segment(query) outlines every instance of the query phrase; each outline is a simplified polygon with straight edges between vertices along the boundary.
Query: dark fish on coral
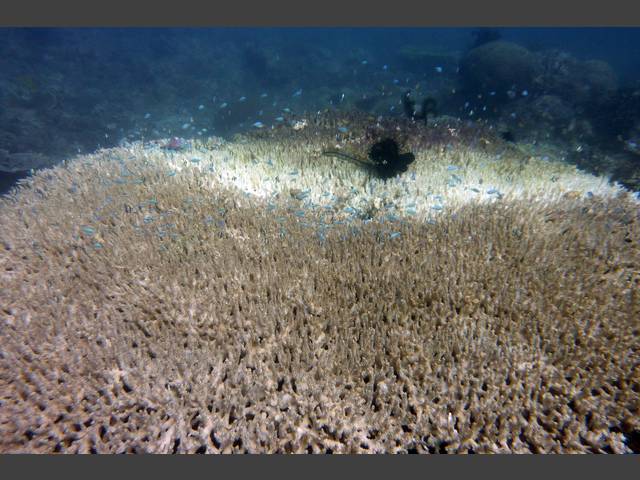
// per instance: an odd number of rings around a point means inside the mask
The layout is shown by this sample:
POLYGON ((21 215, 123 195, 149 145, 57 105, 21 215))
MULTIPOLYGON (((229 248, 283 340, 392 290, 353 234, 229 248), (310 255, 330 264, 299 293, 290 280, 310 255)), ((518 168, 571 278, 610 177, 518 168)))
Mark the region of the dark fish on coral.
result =
POLYGON ((370 147, 367 160, 336 150, 326 150, 322 152, 323 155, 345 159, 370 170, 377 176, 383 179, 388 179, 407 171, 408 167, 415 159, 414 153, 409 152, 401 154, 399 148, 397 141, 392 138, 385 138, 375 143, 370 147))
POLYGON ((428 117, 430 114, 435 115, 437 105, 436 100, 431 97, 426 97, 423 101, 421 110, 419 113, 415 107, 415 101, 410 96, 412 91, 406 91, 401 98, 405 115, 413 120, 424 120, 424 123, 427 124, 428 117))
POLYGON ((515 141, 515 137, 513 133, 511 131, 507 130, 500 133, 500 137, 507 142, 512 143, 516 142, 515 141))

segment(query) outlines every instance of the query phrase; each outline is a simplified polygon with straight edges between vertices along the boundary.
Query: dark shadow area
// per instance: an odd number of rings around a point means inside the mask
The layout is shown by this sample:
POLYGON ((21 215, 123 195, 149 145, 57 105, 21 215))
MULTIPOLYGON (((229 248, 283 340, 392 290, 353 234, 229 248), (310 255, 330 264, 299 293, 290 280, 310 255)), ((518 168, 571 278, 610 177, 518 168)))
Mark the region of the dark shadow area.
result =
POLYGON ((21 179, 29 176, 29 171, 15 172, 4 172, 0 171, 0 195, 3 195, 9 192, 14 185, 21 179))

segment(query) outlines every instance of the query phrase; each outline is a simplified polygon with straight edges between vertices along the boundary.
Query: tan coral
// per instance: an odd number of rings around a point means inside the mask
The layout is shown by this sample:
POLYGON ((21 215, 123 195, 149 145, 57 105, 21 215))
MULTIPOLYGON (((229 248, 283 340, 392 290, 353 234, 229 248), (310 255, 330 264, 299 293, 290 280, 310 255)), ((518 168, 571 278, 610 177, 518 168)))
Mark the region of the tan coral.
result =
POLYGON ((417 215, 402 214, 405 223, 353 220, 328 227, 323 242, 315 234, 320 214, 309 209, 299 218, 300 200, 291 199, 290 190, 309 191, 310 201, 322 203, 325 189, 343 197, 346 206, 381 198, 405 205, 407 192, 395 194, 412 175, 384 184, 341 162, 321 164, 310 155, 316 144, 259 139, 199 152, 200 163, 189 162, 194 152, 169 153, 136 146, 99 152, 37 174, 0 203, 0 398, 0 451, 9 452, 461 452, 630 452, 640 429, 639 322, 640 221, 637 202, 615 186, 560 164, 512 159, 492 163, 492 154, 468 148, 418 151, 414 170, 420 181, 407 189, 416 198, 417 215), (466 185, 495 183, 505 191, 502 200, 471 201, 475 194, 446 187, 448 164, 464 169, 466 185), (426 224, 428 203, 417 190, 437 190, 451 206, 426 224), (122 177, 123 160, 132 174, 122 177), (353 193, 354 179, 364 186, 353 193), (389 241, 391 230, 401 234, 389 241))

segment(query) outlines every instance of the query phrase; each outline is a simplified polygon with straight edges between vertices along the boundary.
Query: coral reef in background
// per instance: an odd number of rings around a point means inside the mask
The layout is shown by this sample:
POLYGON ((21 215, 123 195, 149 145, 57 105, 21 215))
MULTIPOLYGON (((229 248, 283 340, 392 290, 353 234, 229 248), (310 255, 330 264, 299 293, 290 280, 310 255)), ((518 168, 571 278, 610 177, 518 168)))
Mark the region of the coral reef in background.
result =
POLYGON ((226 142, 218 138, 183 143, 180 150, 163 149, 164 142, 139 143, 82 156, 29 177, 0 202, 0 398, 0 450, 4 452, 287 452, 332 453, 639 452, 640 266, 638 200, 624 190, 557 160, 529 156, 488 128, 483 133, 454 119, 425 130, 407 119, 371 121, 366 116, 325 114, 297 129, 262 130, 226 142), (350 163, 321 157, 323 148, 364 149, 378 133, 407 124, 401 144, 416 154, 405 174, 383 182, 350 163), (349 119, 351 128, 344 134, 337 129, 349 119))
POLYGON ((546 94, 559 95, 577 105, 588 105, 601 106, 611 99, 618 87, 617 75, 605 61, 593 60, 580 61, 563 51, 552 50, 538 55, 540 64, 534 84, 540 90, 546 94))
MULTIPOLYGON (((474 33, 470 50, 451 48, 434 40, 425 43, 408 39, 406 44, 385 41, 375 45, 363 37, 346 48, 340 37, 324 38, 312 32, 258 36, 239 31, 232 35, 216 29, 191 32, 163 29, 150 33, 135 29, 123 31, 3 29, 0 34, 0 171, 16 173, 53 165, 73 155, 134 140, 171 137, 200 138, 213 134, 228 138, 258 123, 269 128, 292 113, 316 112, 328 108, 347 111, 357 109, 376 116, 399 117, 404 113, 398 98, 409 89, 419 98, 431 97, 438 102, 438 114, 494 123, 517 143, 545 142, 566 150, 567 159, 575 149, 599 151, 577 161, 590 169, 595 157, 608 158, 606 174, 634 189, 640 172, 637 126, 640 122, 635 85, 620 84, 613 69, 603 61, 578 59, 560 50, 537 51, 500 39, 500 31, 485 29, 474 33)), ((603 165, 595 165, 591 172, 601 174, 603 165)))
POLYGON ((460 66, 461 80, 465 89, 473 93, 482 93, 487 94, 491 91, 499 92, 498 99, 507 98, 506 92, 514 88, 521 89, 530 88, 539 68, 539 58, 525 48, 514 43, 500 40, 483 44, 471 50, 461 59, 460 66))

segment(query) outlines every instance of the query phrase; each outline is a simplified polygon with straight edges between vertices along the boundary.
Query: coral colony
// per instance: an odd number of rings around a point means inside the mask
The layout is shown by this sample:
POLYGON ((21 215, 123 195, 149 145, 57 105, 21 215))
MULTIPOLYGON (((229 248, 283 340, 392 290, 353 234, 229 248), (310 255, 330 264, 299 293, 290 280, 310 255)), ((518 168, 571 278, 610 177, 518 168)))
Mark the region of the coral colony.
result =
MULTIPOLYGON (((280 57, 280 50, 247 43, 217 50, 214 63, 227 71, 224 83, 213 74, 177 76, 161 55, 154 55, 153 100, 133 94, 124 97, 145 107, 111 111, 114 96, 82 98, 73 76, 49 75, 51 84, 40 92, 34 78, 21 78, 6 88, 9 108, 1 108, 0 171, 25 176, 0 199, 0 452, 121 453, 635 453, 640 452, 640 296, 640 198, 631 191, 639 188, 640 100, 637 89, 620 87, 612 69, 602 61, 579 60, 559 51, 534 51, 502 39, 499 30, 475 30, 467 51, 456 53, 408 45, 387 60, 355 50, 344 62, 309 46, 299 64, 280 57), (174 86, 207 92, 185 107, 174 86), (61 104, 91 104, 76 116, 57 114, 61 104), (94 136, 91 125, 106 117, 109 124, 94 136), (343 86, 364 77, 373 87, 343 86), (62 123, 43 129, 38 123, 50 117, 62 123), (313 77, 307 82, 286 76, 292 71, 313 77), (90 137, 86 145, 72 135, 80 131, 90 137), (234 87, 252 81, 253 91, 234 87), (131 125, 131 135, 118 122, 131 125)), ((200 58, 190 57, 194 39, 176 64, 208 68, 200 58)), ((86 83, 100 85, 106 68, 101 63, 98 75, 87 69, 86 83)), ((65 56, 53 47, 51 59, 65 56)), ((139 64, 124 62, 129 73, 139 64)), ((104 63, 120 57, 103 55, 104 63)))
POLYGON ((522 151, 498 135, 448 118, 427 129, 408 118, 377 120, 366 115, 326 113, 308 120, 304 128, 256 129, 234 141, 210 140, 176 144, 176 139, 105 149, 34 174, 0 201, 0 238, 3 397, 0 443, 3 452, 369 452, 629 452, 638 429, 637 333, 640 304, 635 295, 640 257, 637 200, 619 187, 552 158, 542 159, 522 151), (376 175, 377 161, 402 158, 402 172, 386 179, 376 175), (331 149, 349 157, 323 155, 331 149))

